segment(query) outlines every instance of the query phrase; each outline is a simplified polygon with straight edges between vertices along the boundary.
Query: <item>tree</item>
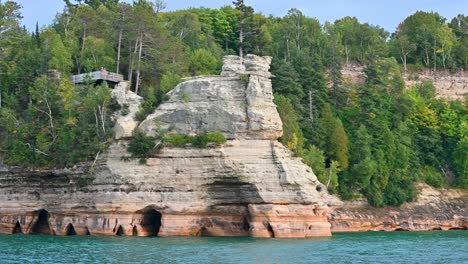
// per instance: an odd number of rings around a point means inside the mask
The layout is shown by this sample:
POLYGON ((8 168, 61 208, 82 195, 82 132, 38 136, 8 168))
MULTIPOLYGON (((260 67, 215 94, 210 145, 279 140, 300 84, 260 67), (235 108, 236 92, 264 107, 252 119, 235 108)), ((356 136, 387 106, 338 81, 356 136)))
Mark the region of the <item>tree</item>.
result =
POLYGON ((283 134, 280 140, 286 146, 297 155, 300 156, 303 151, 303 146, 304 142, 297 115, 289 99, 285 97, 280 95, 276 95, 274 100, 277 107, 278 112, 283 122, 283 134))
POLYGON ((84 3, 88 5, 94 9, 96 9, 100 7, 102 5, 110 9, 116 8, 119 2, 119 0, 84 0, 84 3))
POLYGON ((274 92, 284 96, 288 98, 292 103, 295 107, 296 111, 301 109, 301 105, 300 101, 305 95, 299 82, 299 74, 295 70, 290 63, 282 63, 276 60, 274 60, 272 64, 272 72, 276 77, 272 81, 273 88, 274 92))
POLYGON ((174 88, 180 83, 182 82, 182 80, 181 76, 176 73, 172 72, 168 72, 164 74, 163 73, 160 84, 160 89, 161 93, 165 94, 174 88))
POLYGON ((453 18, 449 24, 449 26, 453 31, 457 39, 453 50, 454 66, 466 69, 468 68, 468 16, 462 15, 460 14, 453 18))
POLYGON ((199 75, 214 74, 216 71, 218 67, 218 62, 214 56, 209 52, 203 49, 198 49, 191 53, 189 57, 189 71, 191 72, 192 76, 199 75))
POLYGON ((102 39, 90 36, 85 38, 86 45, 85 46, 81 53, 82 66, 86 72, 89 72, 99 70, 103 68, 108 69, 114 68, 115 62, 115 55, 111 44, 102 39))
POLYGON ((431 53, 434 53, 434 60, 433 64, 436 65, 436 55, 438 39, 437 38, 438 32, 446 20, 437 13, 430 13, 421 11, 417 11, 416 13, 408 17, 398 26, 396 34, 400 37, 406 36, 409 41, 416 45, 416 57, 411 57, 411 59, 417 62, 422 61, 427 68, 431 65, 431 53))
POLYGON ((41 42, 43 47, 43 55, 45 56, 47 63, 47 69, 52 69, 57 70, 66 75, 71 71, 72 64, 71 55, 67 49, 64 45, 61 39, 60 35, 57 34, 51 29, 42 32, 42 38, 41 42))
POLYGON ((315 146, 314 145, 310 145, 304 152, 303 159, 304 163, 306 163, 309 167, 313 168, 313 170, 315 174, 320 182, 325 184, 327 181, 327 177, 326 162, 324 154, 324 152, 315 146))
POLYGON ((394 51, 394 54, 397 54, 403 64, 404 68, 404 71, 407 72, 408 70, 407 66, 408 60, 408 55, 409 55, 416 50, 416 44, 411 42, 408 38, 408 37, 404 35, 400 37, 398 37, 398 36, 391 41, 391 45, 394 51))
POLYGON ((243 58, 244 48, 244 44, 246 36, 251 35, 255 33, 253 30, 253 22, 254 12, 253 8, 244 4, 244 0, 237 0, 233 2, 233 3, 235 7, 239 12, 238 18, 239 32, 239 55, 242 59, 243 58))
POLYGON ((448 27, 449 26, 445 24, 437 30, 437 34, 436 39, 439 46, 440 47, 436 48, 436 53, 441 53, 442 57, 442 64, 444 69, 446 69, 446 63, 447 59, 451 57, 452 50, 454 45, 456 41, 455 36, 452 32, 452 29, 448 27))
MULTIPOLYGON (((11 49, 14 45, 20 32, 19 22, 22 18, 22 17, 19 11, 22 7, 17 3, 10 1, 8 1, 3 4, 0 1, 0 77, 4 71, 5 73, 7 65, 5 65, 6 59, 11 53, 11 49)), ((2 95, 4 88, 0 86, 0 109, 2 106, 2 95)))
POLYGON ((325 152, 329 160, 336 160, 339 164, 342 169, 346 169, 349 165, 348 156, 348 144, 349 142, 341 120, 333 115, 330 104, 326 104, 324 107, 321 118, 326 132, 325 142, 325 152))

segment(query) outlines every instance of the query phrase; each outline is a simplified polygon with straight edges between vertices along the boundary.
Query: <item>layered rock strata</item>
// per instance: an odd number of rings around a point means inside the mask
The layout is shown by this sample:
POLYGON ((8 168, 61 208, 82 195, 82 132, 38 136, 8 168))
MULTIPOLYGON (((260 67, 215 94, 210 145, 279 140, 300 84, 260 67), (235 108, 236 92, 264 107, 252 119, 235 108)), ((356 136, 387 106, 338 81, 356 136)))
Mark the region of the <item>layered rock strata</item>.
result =
MULTIPOLYGON (((434 85, 436 89, 436 98, 444 98, 448 100, 459 100, 463 101, 468 94, 468 75, 466 71, 460 69, 458 72, 452 73, 448 71, 440 70, 435 72, 430 70, 426 70, 416 73, 403 73, 402 76, 406 84, 406 88, 410 88, 416 84, 420 84, 424 81, 431 81, 434 85)), ((343 79, 351 83, 364 84, 366 76, 363 66, 355 65, 351 65, 348 67, 343 67, 342 72, 343 79)))
MULTIPOLYGON (((282 133, 282 124, 274 105, 269 70, 270 58, 249 55, 243 60, 235 56, 229 56, 224 59, 223 73, 219 76, 197 77, 180 84, 168 94, 170 99, 138 126, 147 133, 154 134, 162 127, 171 127, 172 133, 191 134, 212 131, 220 131, 229 139, 227 143, 202 149, 187 146, 179 148, 164 147, 161 152, 148 158, 145 165, 135 160, 125 161, 127 140, 135 126, 132 119, 117 116, 116 132, 118 140, 110 146, 109 152, 94 164, 79 164, 72 168, 56 170, 32 170, 0 166, 0 233, 41 233, 61 235, 87 235, 182 236, 244 236, 267 237, 307 237, 332 235, 327 217, 331 210, 331 205, 339 203, 317 179, 310 168, 294 157, 277 139, 282 133)), ((113 94, 119 103, 128 103, 131 117, 140 100, 136 97, 131 100, 124 100, 128 95, 122 85, 113 94)))
POLYGON ((332 227, 332 232, 382 231, 419 231, 442 230, 468 230, 468 191, 462 189, 458 190, 436 189, 424 184, 419 184, 418 187, 420 194, 415 202, 407 203, 399 207, 395 207, 377 208, 369 206, 363 202, 350 202, 344 203, 341 207, 336 209, 329 217, 332 227))

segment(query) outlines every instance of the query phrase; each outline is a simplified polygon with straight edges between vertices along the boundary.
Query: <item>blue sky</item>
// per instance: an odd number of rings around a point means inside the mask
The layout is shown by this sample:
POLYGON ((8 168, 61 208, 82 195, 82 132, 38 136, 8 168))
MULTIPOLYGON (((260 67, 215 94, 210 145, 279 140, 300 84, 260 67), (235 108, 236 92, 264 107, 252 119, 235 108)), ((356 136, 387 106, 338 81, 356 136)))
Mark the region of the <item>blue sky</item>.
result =
MULTIPOLYGON (((314 17, 318 19, 323 23, 326 21, 334 21, 345 16, 355 16, 362 22, 368 22, 375 25, 379 25, 392 33, 399 23, 408 16, 419 10, 438 12, 449 20, 458 14, 468 14, 468 0, 245 0, 246 4, 253 6, 256 12, 260 12, 266 15, 272 14, 276 16, 284 16, 290 8, 298 8, 305 14, 310 17, 314 17)), ((22 14, 24 15, 23 23, 29 30, 33 30, 37 21, 40 26, 50 24, 53 20, 56 13, 62 11, 64 6, 63 0, 15 0, 23 6, 22 14)), ((215 8, 231 4, 233 0, 166 0, 168 6, 167 10, 172 10, 183 9, 189 7, 208 7, 215 8)), ((125 0, 125 2, 130 2, 133 0, 125 0)), ((0 0, 4 2, 7 0, 0 0)))

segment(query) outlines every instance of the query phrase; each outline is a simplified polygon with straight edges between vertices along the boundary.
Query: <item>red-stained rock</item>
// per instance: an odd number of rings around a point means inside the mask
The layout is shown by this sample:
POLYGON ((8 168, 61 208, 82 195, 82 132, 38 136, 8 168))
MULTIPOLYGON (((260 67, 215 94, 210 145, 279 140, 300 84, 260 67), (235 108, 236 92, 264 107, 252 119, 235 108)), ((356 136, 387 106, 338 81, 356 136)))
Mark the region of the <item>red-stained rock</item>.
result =
POLYGON ((330 225, 327 219, 327 216, 329 212, 329 208, 323 208, 318 205, 283 205, 265 204, 259 205, 251 204, 249 206, 250 222, 250 235, 254 237, 296 238, 314 237, 321 236, 331 236, 330 225))

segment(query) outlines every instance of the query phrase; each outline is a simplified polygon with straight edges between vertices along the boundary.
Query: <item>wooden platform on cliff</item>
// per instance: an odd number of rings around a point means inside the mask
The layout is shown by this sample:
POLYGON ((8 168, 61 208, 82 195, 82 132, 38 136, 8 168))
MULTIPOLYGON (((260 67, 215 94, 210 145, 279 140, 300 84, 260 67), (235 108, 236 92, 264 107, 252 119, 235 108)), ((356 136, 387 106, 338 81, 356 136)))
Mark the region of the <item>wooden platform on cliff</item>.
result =
POLYGON ((99 71, 95 71, 93 72, 76 75, 71 76, 69 79, 72 82, 76 84, 79 83, 83 83, 88 79, 92 81, 96 81, 101 80, 116 83, 118 83, 124 80, 123 75, 103 70, 99 71))

